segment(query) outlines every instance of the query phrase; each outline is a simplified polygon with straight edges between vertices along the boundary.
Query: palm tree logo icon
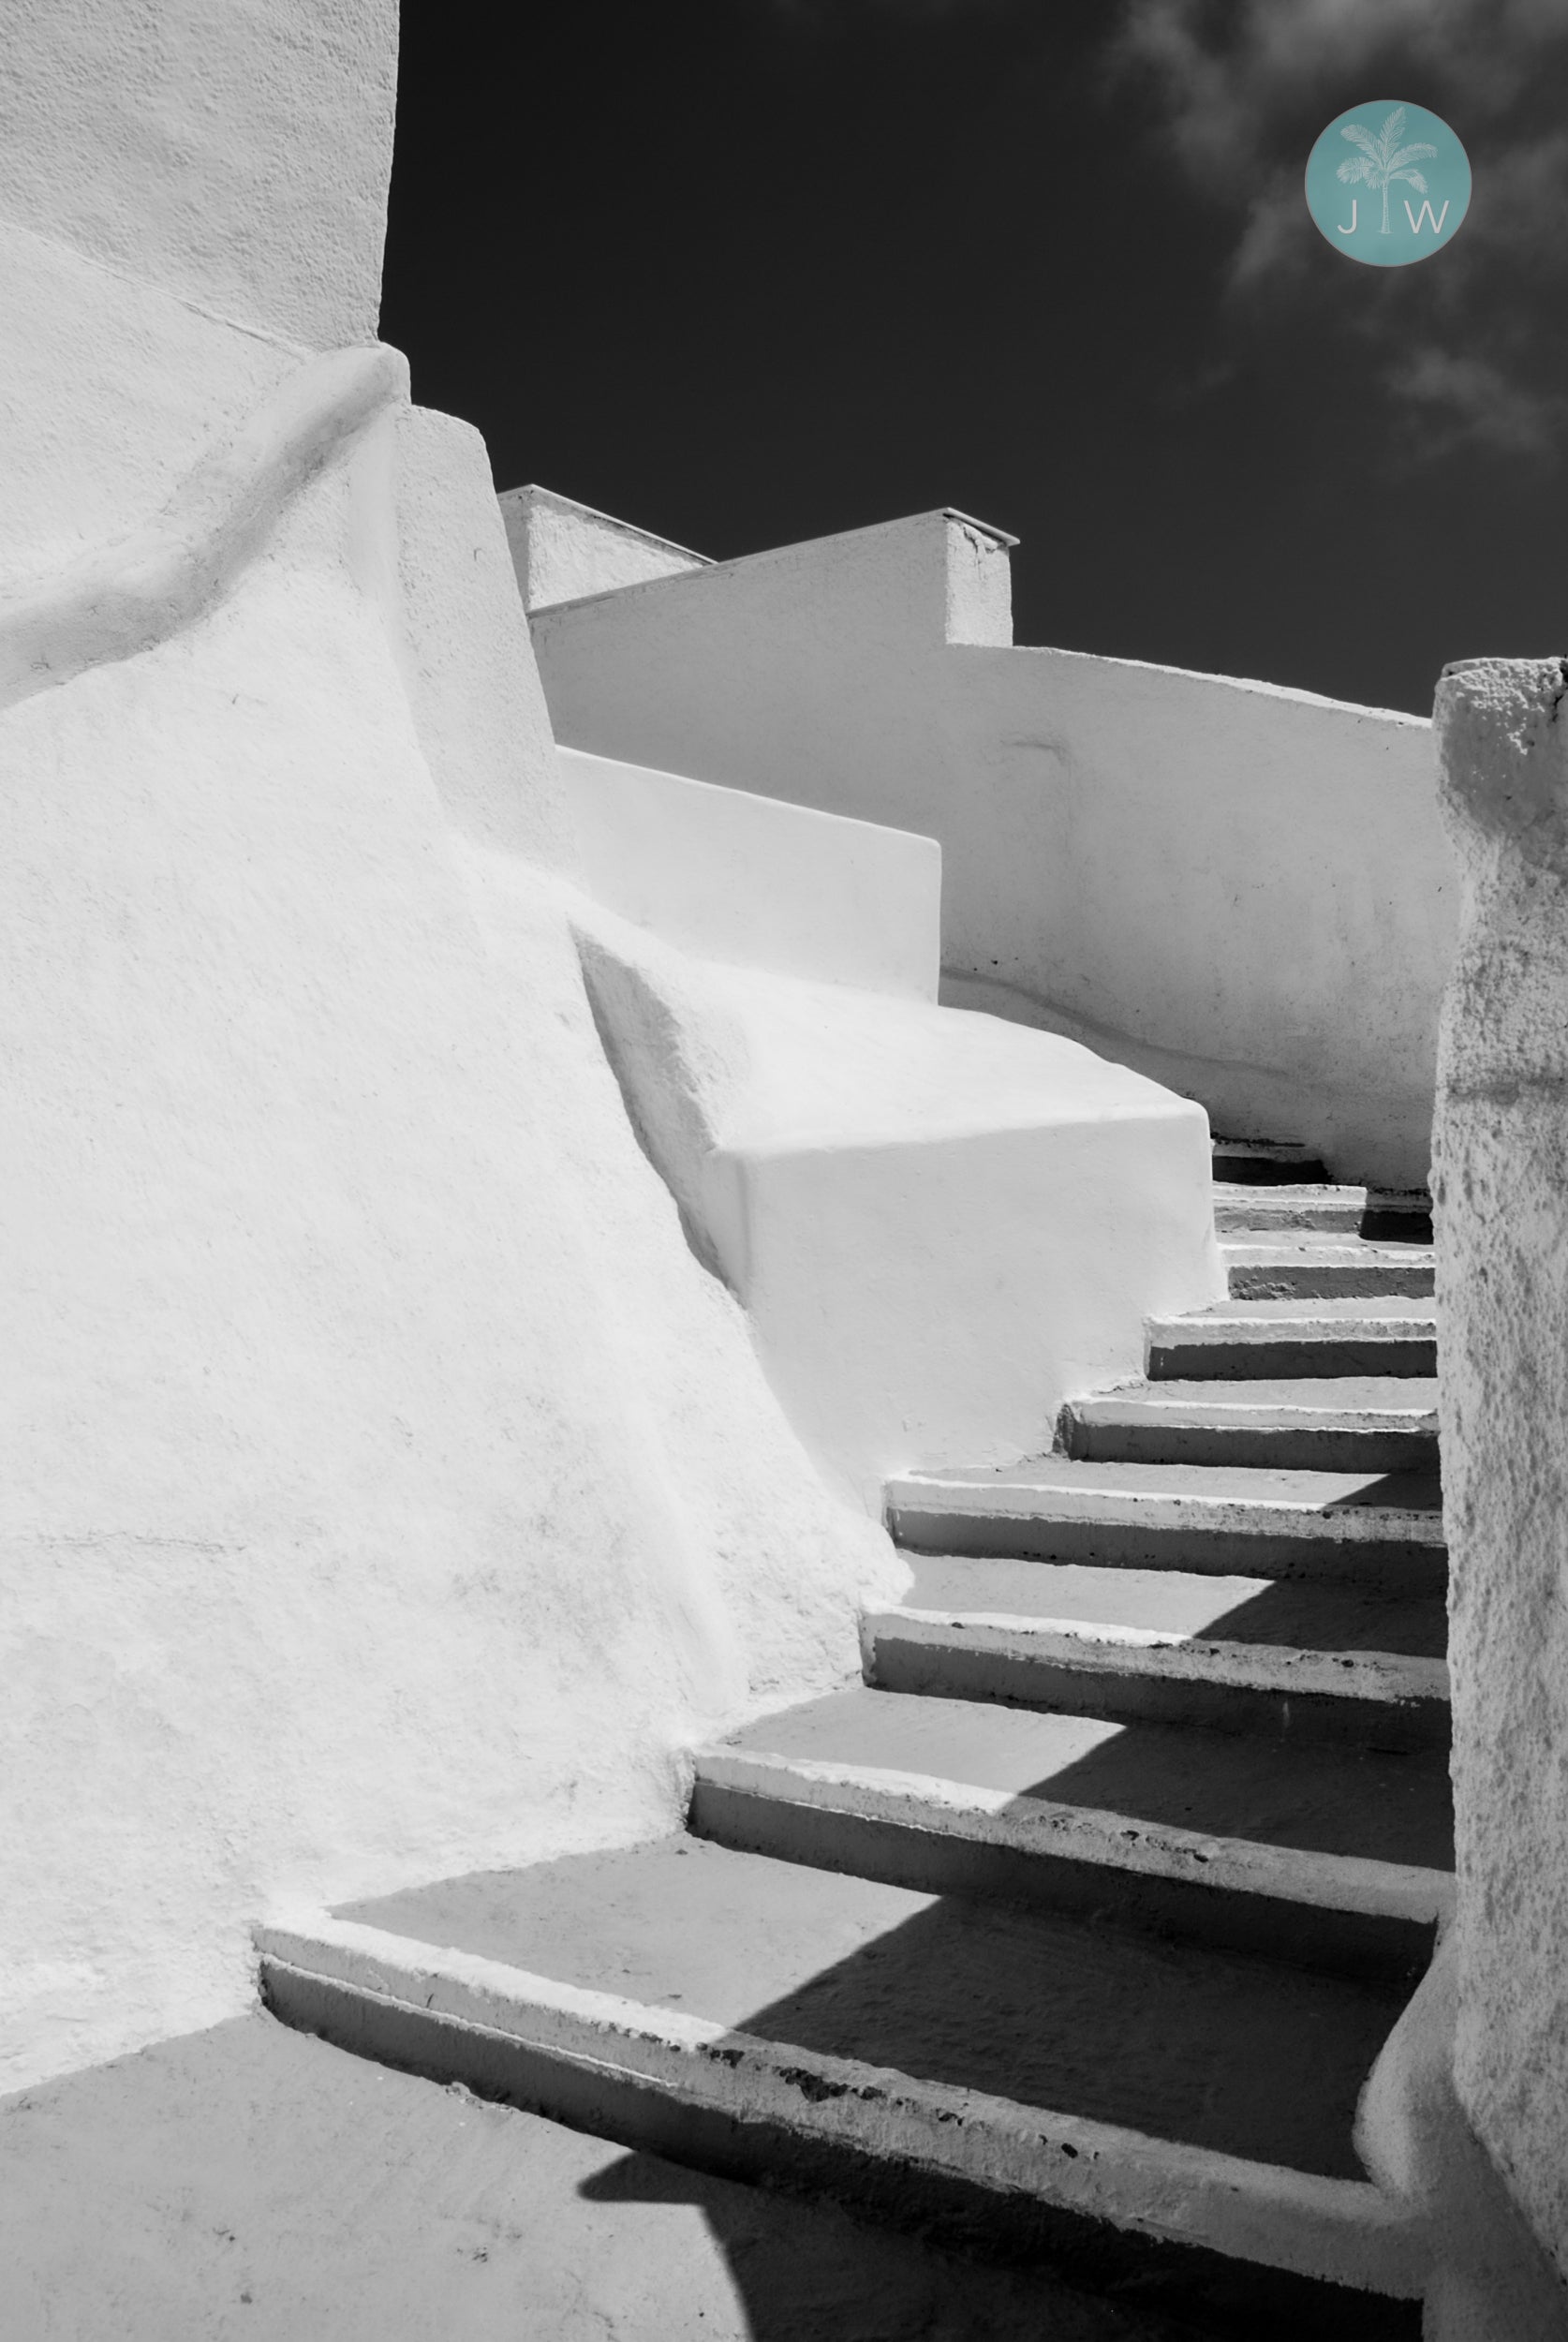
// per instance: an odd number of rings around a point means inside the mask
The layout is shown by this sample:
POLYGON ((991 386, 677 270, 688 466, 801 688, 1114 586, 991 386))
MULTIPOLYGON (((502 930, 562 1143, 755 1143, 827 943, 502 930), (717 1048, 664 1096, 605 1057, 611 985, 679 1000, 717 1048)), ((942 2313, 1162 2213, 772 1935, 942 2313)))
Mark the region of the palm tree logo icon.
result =
POLYGON ((1402 105, 1387 115, 1377 137, 1358 122, 1344 126, 1339 134, 1361 151, 1339 164, 1337 176, 1344 185, 1366 184, 1369 189, 1382 191, 1381 234, 1389 234, 1389 187, 1396 183, 1406 183, 1424 198, 1428 192, 1427 181, 1414 164, 1436 157, 1439 149, 1427 142, 1400 145, 1408 116, 1402 105))

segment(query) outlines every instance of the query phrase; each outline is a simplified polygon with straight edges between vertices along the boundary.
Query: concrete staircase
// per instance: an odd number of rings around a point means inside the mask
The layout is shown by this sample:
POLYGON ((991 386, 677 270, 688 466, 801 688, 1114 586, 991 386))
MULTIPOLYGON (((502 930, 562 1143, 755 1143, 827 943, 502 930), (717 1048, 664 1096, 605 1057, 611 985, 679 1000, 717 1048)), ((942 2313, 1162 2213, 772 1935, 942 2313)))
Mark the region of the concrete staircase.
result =
POLYGON ((447 1882, 260 1934, 264 1991, 280 2017, 363 2051, 703 2166, 821 2193, 984 2253, 1036 2260, 1183 2333, 1416 2335, 1419 2252, 1398 2208, 1366 2179, 1352 2139, 1358 2091, 1428 1957, 1452 1889, 1431 1260, 1419 1202, 1334 1187, 1291 1149, 1220 1148, 1215 1203, 1233 1298, 1196 1316, 1150 1325, 1147 1380, 1067 1406, 1054 1452, 1009 1468, 910 1474, 888 1489, 888 1519, 915 1572, 905 1604, 864 1620, 864 1685, 767 1718, 697 1756, 687 1834, 654 1845, 447 1882))

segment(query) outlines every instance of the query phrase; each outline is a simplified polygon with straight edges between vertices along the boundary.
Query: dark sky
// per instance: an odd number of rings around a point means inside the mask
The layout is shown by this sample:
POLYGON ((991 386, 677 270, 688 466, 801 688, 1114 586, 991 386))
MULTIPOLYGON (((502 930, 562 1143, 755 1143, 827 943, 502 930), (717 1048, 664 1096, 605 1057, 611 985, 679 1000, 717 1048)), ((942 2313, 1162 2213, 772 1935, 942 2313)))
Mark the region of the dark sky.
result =
POLYGON ((1251 676, 1425 713, 1445 658, 1568 648, 1568 0, 567 0, 551 13, 407 0, 382 334, 410 355, 417 399, 468 418, 485 433, 499 487, 534 480, 720 558, 949 503, 1013 531, 1016 638, 1251 676), (1300 176, 1317 131, 1345 108, 1389 95, 1434 109, 1461 135, 1476 173, 1472 215, 1451 245, 1417 267, 1374 271, 1330 250, 1306 215, 1300 176))

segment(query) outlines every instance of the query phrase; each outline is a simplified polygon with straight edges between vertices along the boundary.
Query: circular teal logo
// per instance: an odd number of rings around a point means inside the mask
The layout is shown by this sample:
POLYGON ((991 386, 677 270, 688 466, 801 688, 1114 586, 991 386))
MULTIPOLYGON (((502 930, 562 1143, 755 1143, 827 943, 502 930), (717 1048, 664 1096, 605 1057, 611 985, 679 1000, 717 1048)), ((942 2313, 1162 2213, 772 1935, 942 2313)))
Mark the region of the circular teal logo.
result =
POLYGON ((1452 239, 1468 213, 1472 178, 1466 152, 1454 130, 1435 113, 1400 100, 1370 100, 1341 114, 1324 130, 1311 150, 1306 171, 1306 199, 1312 219, 1327 242, 1358 261, 1377 266, 1398 266, 1423 259, 1452 239))

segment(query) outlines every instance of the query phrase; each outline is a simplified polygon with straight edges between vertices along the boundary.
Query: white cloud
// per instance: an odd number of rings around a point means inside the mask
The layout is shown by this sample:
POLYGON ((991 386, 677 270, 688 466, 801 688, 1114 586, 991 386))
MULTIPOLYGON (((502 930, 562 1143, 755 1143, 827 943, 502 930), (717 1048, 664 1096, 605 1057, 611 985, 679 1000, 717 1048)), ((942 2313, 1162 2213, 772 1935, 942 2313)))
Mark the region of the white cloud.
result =
POLYGON ((1113 48, 1113 62, 1148 73, 1161 90, 1172 141, 1189 167, 1212 181, 1235 170, 1237 161, 1263 150, 1280 107, 1292 108, 1318 85, 1347 89, 1378 63, 1395 61, 1446 83, 1464 98, 1471 116, 1490 119, 1505 111, 1534 84, 1546 55, 1568 49, 1568 15, 1560 0, 1244 0, 1220 14, 1206 0, 1129 0, 1113 48))
POLYGON ((1233 315, 1281 318, 1286 297, 1307 328, 1382 340, 1396 318, 1409 355, 1380 377, 1398 411, 1425 418, 1427 452, 1466 445, 1505 455, 1552 458, 1563 445, 1564 402, 1556 386, 1568 369, 1568 144, 1559 93, 1568 82, 1568 7, 1563 0, 1127 0, 1105 58, 1114 85, 1134 82, 1155 98, 1160 131, 1183 174, 1237 220, 1227 284, 1233 315), (1459 236, 1419 268, 1379 273, 1350 304, 1305 211, 1301 174, 1312 136, 1340 110, 1379 95, 1413 95, 1413 87, 1460 131, 1475 171, 1472 207, 1459 236))
POLYGON ((1555 459, 1561 448, 1568 421, 1568 401, 1560 394, 1523 388, 1485 360, 1429 346, 1419 348, 1384 371, 1383 380, 1398 403, 1408 403, 1438 422, 1437 437, 1412 437, 1404 452, 1413 457, 1429 457, 1468 442, 1511 454, 1555 459))

